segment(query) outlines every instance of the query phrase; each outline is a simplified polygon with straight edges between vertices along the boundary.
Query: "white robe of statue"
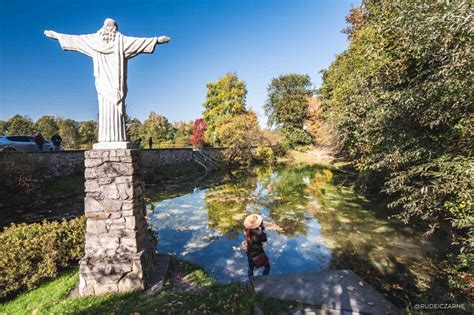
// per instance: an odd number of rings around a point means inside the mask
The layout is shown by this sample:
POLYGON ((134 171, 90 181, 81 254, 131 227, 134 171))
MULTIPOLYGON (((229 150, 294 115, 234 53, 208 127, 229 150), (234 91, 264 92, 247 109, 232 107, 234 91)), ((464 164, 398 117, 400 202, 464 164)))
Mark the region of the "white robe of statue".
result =
POLYGON ((117 33, 115 40, 109 43, 104 42, 98 34, 78 35, 58 34, 58 39, 63 50, 69 50, 81 52, 93 59, 95 83, 98 95, 99 107, 99 142, 117 142, 126 141, 124 102, 127 92, 126 78, 127 72, 127 60, 141 53, 153 53, 155 47, 157 43, 157 38, 140 38, 130 37, 117 33))
MULTIPOLYGON (((99 129, 98 140, 99 144, 111 142, 117 143, 126 141, 125 111, 125 100, 127 93, 127 60, 143 53, 153 53, 156 45, 159 43, 166 43, 170 39, 166 37, 141 38, 125 36, 118 32, 114 32, 113 40, 106 42, 99 33, 80 35, 70 35, 58 33, 51 31, 46 31, 45 34, 58 40, 63 50, 80 52, 92 58, 94 67, 94 73, 96 89, 98 94, 99 110, 99 129)), ((104 25, 108 24, 112 27, 115 27, 115 21, 107 19, 104 25)), ((111 144, 110 148, 116 147, 120 147, 120 144, 111 144)))

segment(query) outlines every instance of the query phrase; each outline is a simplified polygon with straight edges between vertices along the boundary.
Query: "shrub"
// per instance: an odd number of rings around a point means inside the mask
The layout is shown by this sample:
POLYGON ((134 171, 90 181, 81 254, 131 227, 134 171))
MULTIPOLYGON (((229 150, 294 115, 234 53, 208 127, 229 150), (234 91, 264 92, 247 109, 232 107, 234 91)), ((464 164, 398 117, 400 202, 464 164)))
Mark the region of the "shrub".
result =
POLYGON ((276 160, 276 155, 272 148, 268 146, 260 146, 256 148, 254 156, 255 160, 259 163, 264 164, 272 164, 277 161, 276 160))
POLYGON ((0 234, 0 274, 0 297, 4 297, 21 290, 30 290, 36 287, 44 280, 56 276, 61 268, 68 266, 71 262, 79 260, 83 256, 85 227, 85 216, 70 221, 37 223, 31 224, 13 224, 0 234))
POLYGON ((289 148, 288 144, 284 141, 281 141, 276 144, 277 145, 272 146, 273 151, 277 157, 282 157, 286 156, 286 155, 290 148, 289 148))
POLYGON ((279 130, 280 134, 286 139, 284 140, 290 148, 296 148, 300 146, 303 146, 308 145, 313 143, 313 140, 309 134, 304 130, 296 128, 289 126, 291 127, 284 127, 279 130))

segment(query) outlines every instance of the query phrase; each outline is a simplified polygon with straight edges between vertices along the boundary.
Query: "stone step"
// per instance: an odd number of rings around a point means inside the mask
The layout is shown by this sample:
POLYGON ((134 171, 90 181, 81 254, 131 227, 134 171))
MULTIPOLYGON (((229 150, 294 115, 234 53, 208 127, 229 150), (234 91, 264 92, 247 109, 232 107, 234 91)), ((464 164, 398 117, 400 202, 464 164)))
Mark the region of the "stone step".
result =
POLYGON ((400 314, 400 311, 388 300, 367 283, 350 270, 335 270, 330 271, 299 273, 280 275, 258 276, 247 281, 247 287, 254 292, 261 295, 278 299, 297 302, 314 307, 317 311, 309 314, 400 314))
POLYGON ((193 153, 193 160, 200 165, 208 172, 210 172, 215 171, 219 169, 219 165, 212 159, 201 151, 199 150, 194 150, 193 153))

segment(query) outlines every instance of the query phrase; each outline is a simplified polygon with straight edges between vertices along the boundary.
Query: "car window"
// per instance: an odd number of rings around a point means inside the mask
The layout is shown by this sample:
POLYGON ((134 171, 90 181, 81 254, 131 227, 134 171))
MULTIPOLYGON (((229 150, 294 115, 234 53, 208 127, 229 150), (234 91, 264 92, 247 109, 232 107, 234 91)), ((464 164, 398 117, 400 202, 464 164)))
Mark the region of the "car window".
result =
POLYGON ((32 137, 24 136, 7 136, 6 138, 11 141, 20 142, 30 142, 33 140, 29 139, 32 137))

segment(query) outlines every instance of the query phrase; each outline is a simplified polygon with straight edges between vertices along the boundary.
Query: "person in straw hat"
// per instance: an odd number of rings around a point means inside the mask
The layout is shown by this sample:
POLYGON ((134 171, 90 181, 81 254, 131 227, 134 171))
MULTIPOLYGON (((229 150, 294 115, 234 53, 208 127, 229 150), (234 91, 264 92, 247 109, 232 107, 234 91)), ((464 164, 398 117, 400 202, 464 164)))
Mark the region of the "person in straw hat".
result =
POLYGON ((254 268, 264 267, 263 275, 268 275, 270 271, 270 265, 269 260, 264 251, 263 246, 263 242, 267 242, 267 237, 265 229, 263 222, 263 217, 258 214, 251 214, 246 217, 244 221, 244 234, 246 242, 248 262, 248 274, 249 278, 253 276, 254 268))

